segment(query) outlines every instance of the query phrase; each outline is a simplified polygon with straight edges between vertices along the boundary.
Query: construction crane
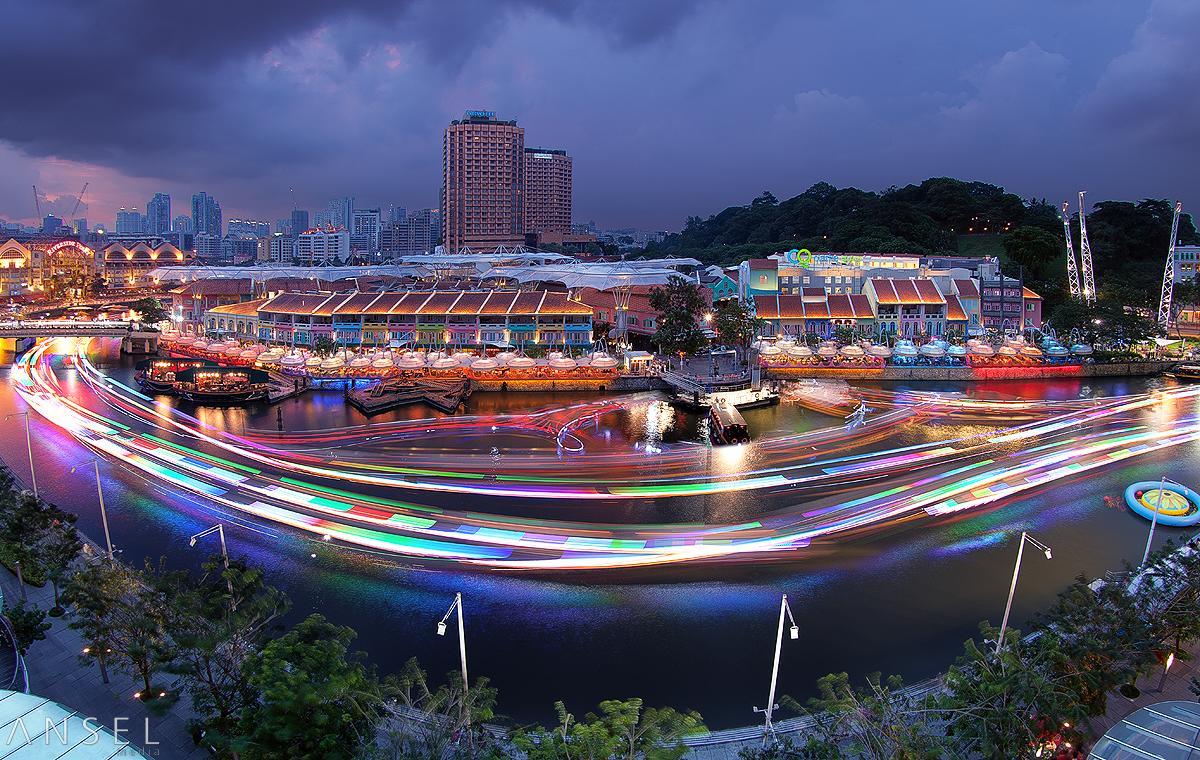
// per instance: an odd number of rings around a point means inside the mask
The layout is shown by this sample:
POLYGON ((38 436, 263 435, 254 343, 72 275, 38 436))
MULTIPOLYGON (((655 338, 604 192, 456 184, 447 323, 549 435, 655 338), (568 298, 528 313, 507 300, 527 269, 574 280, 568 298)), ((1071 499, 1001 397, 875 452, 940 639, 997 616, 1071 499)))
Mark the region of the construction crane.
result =
POLYGON ((1074 299, 1081 299, 1081 292, 1079 275, 1069 219, 1069 203, 1065 200, 1062 205, 1062 218, 1066 243, 1067 257, 1067 271, 1070 297, 1074 299))
POLYGON ((40 200, 38 191, 35 184, 33 187, 33 191, 38 219, 40 220, 42 217, 40 206, 40 200))
POLYGON ((1174 279, 1174 257, 1182 204, 1178 201, 1175 205, 1171 230, 1169 247, 1166 260, 1158 313, 1158 323, 1165 332, 1169 326, 1171 317, 1174 279))
POLYGON ((74 218, 82 202, 82 199, 90 182, 86 181, 77 197, 77 198, 73 208, 70 214, 70 218, 74 218))
POLYGON ((1080 255, 1083 279, 1082 290, 1084 300, 1089 305, 1094 305, 1096 301, 1096 293, 1093 270, 1092 254, 1087 234, 1084 200, 1085 191, 1079 191, 1079 210, 1081 234, 1080 255))

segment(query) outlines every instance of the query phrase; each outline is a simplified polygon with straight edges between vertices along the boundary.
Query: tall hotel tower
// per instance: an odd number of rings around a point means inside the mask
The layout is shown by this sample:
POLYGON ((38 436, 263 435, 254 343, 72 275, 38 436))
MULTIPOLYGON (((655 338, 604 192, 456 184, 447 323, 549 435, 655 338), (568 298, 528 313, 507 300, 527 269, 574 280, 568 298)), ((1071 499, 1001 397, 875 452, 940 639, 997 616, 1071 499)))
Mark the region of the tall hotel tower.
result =
POLYGON ((443 148, 443 183, 441 197, 443 244, 448 252, 455 252, 464 246, 481 249, 522 244, 524 240, 524 129, 515 122, 498 120, 492 111, 467 111, 462 119, 453 121, 445 130, 443 148))

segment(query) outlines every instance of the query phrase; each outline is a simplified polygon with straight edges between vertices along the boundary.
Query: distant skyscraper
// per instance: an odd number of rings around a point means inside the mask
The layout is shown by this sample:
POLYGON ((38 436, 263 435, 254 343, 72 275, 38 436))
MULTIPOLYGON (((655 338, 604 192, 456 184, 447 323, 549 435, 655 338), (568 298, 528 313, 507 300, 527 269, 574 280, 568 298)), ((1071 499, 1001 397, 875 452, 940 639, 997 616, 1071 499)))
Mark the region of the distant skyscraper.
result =
POLYGON ((438 209, 420 209, 409 213, 405 219, 385 225, 381 237, 381 257, 386 259, 432 252, 441 230, 440 213, 438 209))
POLYGON ((491 110, 469 110, 461 119, 451 121, 444 134, 442 142, 442 210, 443 242, 448 250, 456 251, 464 245, 484 250, 499 245, 516 245, 524 243, 524 129, 514 121, 499 121, 491 110))
POLYGON ((72 227, 73 231, 78 235, 86 235, 89 231, 86 218, 78 218, 73 220, 72 227))
POLYGON ((311 266, 323 264, 344 262, 350 257, 349 232, 344 230, 331 230, 327 228, 323 230, 314 229, 305 232, 296 238, 293 254, 296 263, 302 266, 311 266))
POLYGON ((374 255, 379 249, 381 225, 381 211, 377 208, 372 209, 355 209, 352 213, 351 240, 351 248, 356 252, 364 251, 369 254, 374 255))
POLYGON ((150 235, 161 235, 170 231, 171 209, 171 199, 168 194, 156 193, 146 206, 146 224, 144 232, 150 235))
POLYGON ((572 158, 563 150, 554 150, 538 148, 524 148, 524 184, 525 188, 524 207, 524 230, 526 234, 533 233, 553 232, 567 234, 571 233, 572 215, 572 158))
POLYGON ((443 183, 441 205, 444 244, 449 251, 456 251, 462 247, 490 248, 500 245, 516 245, 524 242, 524 209, 523 205, 524 167, 524 130, 514 121, 500 121, 489 111, 467 111, 462 119, 453 121, 444 132, 443 155, 443 183))
POLYGON ((40 231, 44 234, 58 234, 63 225, 63 220, 60 218, 51 214, 47 214, 43 219, 40 231))
POLYGON ((405 221, 407 218, 407 212, 406 208, 402 206, 390 205, 387 222, 391 223, 405 221))
POLYGON ((222 235, 222 217, 220 204, 205 192, 193 195, 192 201, 192 209, 193 229, 196 234, 214 235, 218 236, 222 235))
POLYGON ((330 216, 328 210, 322 210, 314 213, 311 228, 323 228, 330 225, 330 216))
POLYGON ((291 226, 291 222, 290 217, 277 218, 274 224, 273 233, 290 234, 291 226))
POLYGON ((136 207, 131 209, 123 208, 118 210, 116 216, 115 231, 117 235, 140 235, 145 233, 144 224, 144 217, 136 207))
POLYGON ((270 225, 267 221, 254 220, 232 219, 227 223, 227 234, 242 237, 252 237, 257 238, 266 236, 270 234, 270 225))
POLYGON ((171 228, 173 232, 188 234, 194 233, 195 229, 193 220, 190 216, 180 214, 173 219, 171 228))
POLYGON ((194 238, 196 260, 200 263, 215 265, 225 263, 222 259, 222 236, 204 233, 197 233, 194 238))
POLYGON ((310 228, 309 223, 309 211, 300 209, 294 209, 291 213, 291 219, 290 232, 292 236, 297 236, 303 232, 310 228))
POLYGON ((328 222, 338 228, 351 229, 354 206, 354 197, 349 196, 332 200, 327 204, 328 222))

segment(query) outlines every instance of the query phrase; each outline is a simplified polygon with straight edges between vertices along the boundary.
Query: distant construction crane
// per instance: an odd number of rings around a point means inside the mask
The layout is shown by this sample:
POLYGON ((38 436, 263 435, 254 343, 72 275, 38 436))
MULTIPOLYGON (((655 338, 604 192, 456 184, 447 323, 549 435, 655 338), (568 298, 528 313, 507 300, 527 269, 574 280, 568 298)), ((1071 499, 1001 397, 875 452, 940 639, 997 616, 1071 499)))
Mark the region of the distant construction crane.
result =
POLYGON ((1070 297, 1077 300, 1082 297, 1078 270, 1069 218, 1069 203, 1064 201, 1062 205, 1062 218, 1066 243, 1067 259, 1067 271, 1070 297))
POLYGON ((1164 331, 1168 329, 1171 317, 1174 279, 1174 257, 1182 204, 1178 201, 1175 205, 1171 230, 1169 247, 1166 260, 1158 313, 1158 323, 1164 331))
POLYGON ((73 208, 69 216, 73 219, 79 208, 87 188, 90 182, 86 180, 77 198, 73 208))
POLYGON ((42 217, 39 194, 35 184, 33 187, 33 192, 35 201, 35 205, 39 221, 42 217))
POLYGON ((1085 191, 1079 191, 1079 209, 1081 236, 1080 249, 1080 255, 1083 279, 1082 292, 1084 300, 1088 305, 1094 305, 1096 301, 1096 290, 1094 280, 1092 254, 1087 235, 1085 206, 1084 201, 1085 191))

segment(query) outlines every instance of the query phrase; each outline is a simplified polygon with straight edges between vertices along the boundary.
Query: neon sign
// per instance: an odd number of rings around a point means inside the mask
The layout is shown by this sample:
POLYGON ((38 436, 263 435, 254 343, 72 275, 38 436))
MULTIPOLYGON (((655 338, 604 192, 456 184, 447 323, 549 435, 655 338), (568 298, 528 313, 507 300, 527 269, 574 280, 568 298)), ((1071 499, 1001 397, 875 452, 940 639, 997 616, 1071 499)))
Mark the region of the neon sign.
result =
POLYGON ((862 267, 864 262, 864 256, 858 255, 813 254, 807 249, 793 249, 784 253, 785 262, 791 265, 809 268, 827 266, 843 266, 862 267))

